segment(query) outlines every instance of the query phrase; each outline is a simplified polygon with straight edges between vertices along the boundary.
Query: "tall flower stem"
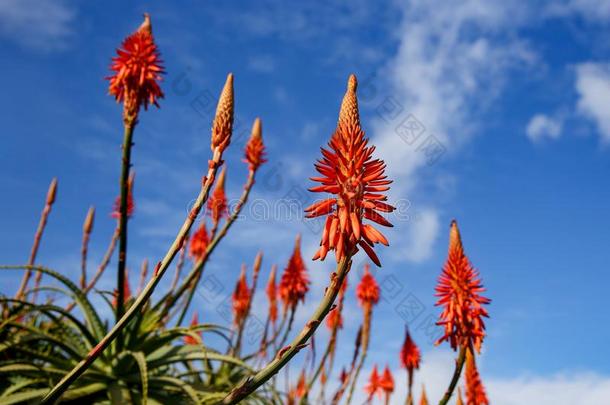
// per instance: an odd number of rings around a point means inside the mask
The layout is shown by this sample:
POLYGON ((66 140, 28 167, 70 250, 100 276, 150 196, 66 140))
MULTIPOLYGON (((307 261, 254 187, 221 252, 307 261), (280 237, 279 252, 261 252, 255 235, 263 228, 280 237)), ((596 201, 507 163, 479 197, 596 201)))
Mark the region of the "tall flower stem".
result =
POLYGON ((117 275, 117 297, 116 316, 117 322, 122 316, 124 311, 125 281, 126 274, 127 242, 127 222, 128 220, 127 211, 129 188, 129 175, 131 163, 131 153, 133 134, 136 123, 136 118, 126 118, 124 121, 124 134, 122 148, 122 167, 120 181, 120 187, 119 232, 119 251, 117 275))
POLYGON ((456 387, 458 382, 465 362, 466 356, 466 350, 469 350, 463 344, 460 348, 453 375, 449 385, 446 392, 440 401, 438 405, 446 405, 449 401, 456 387))
POLYGON ((330 310, 337 296, 350 267, 351 263, 352 251, 338 262, 336 273, 331 276, 331 280, 323 298, 305 326, 290 344, 281 350, 271 362, 252 377, 247 378, 240 383, 222 400, 221 404, 235 404, 245 398, 266 382, 272 377, 282 368, 306 345, 308 341, 315 332, 330 310))
POLYGON ((407 397, 405 401, 405 405, 413 405, 412 387, 413 379, 413 370, 408 370, 407 373, 407 380, 408 390, 407 397))
MULTIPOLYGON (((84 294, 86 294, 95 286, 97 282, 100 278, 107 267, 109 263, 113 253, 116 247, 116 243, 118 239, 119 232, 118 225, 114 231, 107 249, 100 264, 97 269, 96 272, 91 280, 83 291, 84 294)), ((65 309, 69 313, 76 305, 76 301, 72 301, 65 309)))
MULTIPOLYGON (((28 266, 33 266, 35 261, 42 236, 53 204, 55 200, 57 185, 57 179, 54 177, 49 187, 46 200, 35 235, 28 261, 28 266)), ((25 273, 22 279, 21 284, 15 296, 18 299, 22 299, 30 279, 32 271, 29 268, 25 273)))
POLYGON ((348 394, 346 404, 350 404, 352 399, 356 384, 360 373, 366 359, 369 344, 370 332, 372 310, 372 306, 370 304, 364 311, 364 319, 362 331, 362 349, 361 356, 354 374, 348 394))
POLYGON ((192 300, 194 293, 202 275, 204 267, 208 259, 216 247, 226 234, 233 223, 238 217, 247 200, 255 181, 255 171, 249 171, 248 177, 242 193, 235 208, 221 229, 207 247, 203 256, 195 265, 189 274, 185 278, 175 294, 171 295, 171 290, 159 303, 166 303, 164 314, 171 308, 184 293, 188 290, 188 293, 186 301, 178 320, 177 325, 182 324, 192 300))
POLYGON ((86 357, 73 368, 43 399, 41 404, 54 404, 75 380, 87 370, 91 365, 119 334, 134 316, 140 312, 152 294, 154 290, 183 244, 187 234, 207 199, 218 168, 221 164, 222 153, 220 148, 215 148, 213 158, 209 163, 208 173, 203 182, 201 190, 174 241, 163 258, 157 265, 150 280, 129 308, 108 333, 89 353, 86 357))

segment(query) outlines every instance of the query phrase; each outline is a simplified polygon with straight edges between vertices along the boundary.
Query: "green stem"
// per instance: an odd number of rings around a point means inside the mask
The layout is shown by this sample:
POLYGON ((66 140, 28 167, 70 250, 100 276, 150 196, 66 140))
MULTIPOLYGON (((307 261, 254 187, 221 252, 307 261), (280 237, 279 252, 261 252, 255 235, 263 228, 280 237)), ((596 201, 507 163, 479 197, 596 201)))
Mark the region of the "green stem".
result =
POLYGON ((90 352, 87 356, 72 369, 42 400, 41 405, 54 404, 75 380, 87 370, 91 365, 127 325, 132 318, 142 310, 177 253, 181 248, 185 238, 207 198, 217 170, 221 163, 222 152, 217 148, 214 152, 213 159, 210 163, 207 176, 193 207, 189 213, 170 248, 166 254, 156 267, 153 276, 140 294, 125 313, 108 333, 90 352))
POLYGON ((371 304, 366 304, 369 305, 364 311, 364 326, 362 332, 362 350, 360 359, 357 367, 349 390, 346 404, 349 405, 351 402, 357 381, 360 373, 365 361, 367 355, 370 335, 370 330, 372 314, 372 308, 371 304))
MULTIPOLYGON (((119 237, 119 251, 117 275, 117 297, 116 318, 117 322, 122 316, 124 311, 124 303, 125 289, 124 291, 127 247, 127 210, 129 190, 129 175, 131 163, 131 155, 132 141, 136 120, 125 120, 124 127, 124 133, 122 149, 122 167, 120 181, 120 194, 119 237)), ((120 343, 120 339, 117 343, 120 343)))
POLYGON ((458 382, 465 362, 466 352, 467 348, 461 345, 458 357, 456 360, 456 364, 454 372, 448 388, 446 392, 440 401, 438 405, 446 405, 450 399, 456 386, 458 382))
POLYGON ((266 382, 272 377, 282 368, 301 350, 311 337, 330 310, 339 292, 341 286, 349 270, 351 262, 351 254, 342 259, 338 264, 336 273, 332 275, 330 284, 323 298, 309 320, 305 325, 301 331, 290 344, 290 345, 280 351, 272 361, 255 375, 244 380, 231 390, 231 392, 220 402, 223 404, 235 404, 245 398, 266 382))

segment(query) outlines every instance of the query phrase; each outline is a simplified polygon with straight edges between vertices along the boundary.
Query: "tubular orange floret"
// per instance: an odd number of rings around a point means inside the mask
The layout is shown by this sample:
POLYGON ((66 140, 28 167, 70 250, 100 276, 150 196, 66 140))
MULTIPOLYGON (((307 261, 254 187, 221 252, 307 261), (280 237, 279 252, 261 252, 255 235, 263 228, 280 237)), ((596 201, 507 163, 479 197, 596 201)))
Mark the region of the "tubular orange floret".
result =
MULTIPOLYGON (((200 344, 200 341, 199 341, 194 337, 190 335, 185 335, 184 338, 184 343, 188 345, 196 345, 200 344)), ((197 312, 194 312, 193 315, 190 325, 191 328, 195 327, 199 325, 198 316, 197 312)), ((201 338, 202 338, 202 332, 201 330, 196 332, 197 335, 201 338)))
POLYGON ((248 163, 250 171, 255 171, 264 163, 268 161, 265 158, 266 152, 262 137, 262 126, 260 118, 256 118, 252 128, 251 135, 245 148, 245 155, 244 162, 248 163))
POLYGON ((269 321, 273 323, 277 322, 277 316, 278 312, 277 305, 277 296, 276 273, 277 267, 274 265, 272 268, 266 288, 266 292, 269 303, 269 321))
MULTIPOLYGON (((127 218, 131 218, 135 210, 135 205, 133 197, 133 187, 135 179, 135 174, 132 172, 129 177, 127 185, 128 189, 127 196, 127 218)), ((120 219, 120 212, 121 200, 120 196, 117 196, 114 203, 113 210, 111 216, 116 219, 120 219)))
POLYGON ((216 112, 213 123, 212 130, 211 149, 214 151, 217 147, 221 152, 229 145, 232 132, 234 116, 234 101, 233 78, 233 74, 229 73, 219 99, 216 112))
POLYGON ((386 365, 384 369, 384 371, 379 381, 379 384, 387 396, 391 395, 393 393, 394 389, 394 380, 391 372, 388 366, 386 365))
POLYGON ((223 217, 227 216, 228 212, 227 205, 227 200, 225 190, 226 167, 224 167, 221 172, 218 179, 214 190, 210 196, 208 203, 208 213, 211 218, 214 225, 217 226, 220 221, 223 217))
POLYGON ((466 397, 467 405, 490 405, 486 395, 484 387, 475 363, 474 356, 471 350, 467 350, 466 353, 465 377, 466 387, 466 397))
POLYGON ((300 244, 300 235, 298 235, 295 242, 294 250, 282 275, 279 286, 279 295, 283 302, 284 312, 289 308, 295 308, 299 301, 303 302, 306 294, 308 292, 310 283, 306 268, 302 258, 300 244))
POLYGON ((368 395, 368 400, 371 400, 374 395, 377 394, 381 396, 383 389, 380 383, 381 379, 379 375, 377 365, 374 365, 373 369, 369 377, 368 384, 363 388, 368 395))
POLYGON ((232 296, 233 318, 234 325, 240 325, 244 319, 247 313, 249 304, 251 291, 248 286, 246 278, 246 268, 243 264, 239 278, 232 296))
POLYGON ((377 212, 392 212, 395 208, 383 202, 388 198, 382 193, 388 190, 390 182, 385 174, 385 163, 379 159, 373 159, 374 146, 368 146, 368 140, 361 129, 356 95, 357 81, 355 75, 350 75, 346 92, 341 105, 337 127, 328 144, 328 149, 321 148, 322 156, 315 165, 316 169, 322 176, 311 178, 322 185, 311 188, 311 192, 326 192, 336 196, 315 203, 305 210, 309 218, 327 215, 326 221, 320 247, 313 259, 324 259, 329 251, 334 250, 338 262, 348 254, 354 252, 359 245, 377 266, 381 264, 373 249, 375 243, 388 244, 387 238, 370 224, 363 224, 364 218, 383 226, 393 226, 377 212))
POLYGON ((195 260, 200 260, 206 252, 209 241, 209 236, 207 231, 206 226, 204 221, 202 221, 200 226, 193 235, 190 241, 189 252, 189 256, 195 260))
POLYGON ((406 333, 405 338, 400 354, 400 362, 402 367, 406 369, 411 373, 415 370, 419 369, 420 363, 421 358, 419 349, 415 343, 412 339, 408 330, 406 327, 406 333))
POLYGON ((444 326, 444 334, 435 344, 439 344, 443 341, 448 341, 454 350, 459 346, 468 348, 472 344, 479 353, 485 334, 485 328, 483 317, 488 317, 488 311, 482 306, 489 304, 491 300, 480 295, 485 290, 482 285, 479 274, 472 266, 464 251, 456 220, 451 222, 448 257, 437 285, 435 295, 439 298, 436 305, 444 307, 437 324, 444 326))
POLYGON ((117 101, 124 104, 123 114, 124 120, 134 122, 142 105, 147 110, 149 103, 159 107, 158 99, 165 97, 158 83, 161 79, 164 72, 158 49, 153 37, 149 14, 144 14, 144 21, 137 31, 127 37, 117 51, 117 56, 112 59, 111 70, 115 73, 106 79, 110 80, 109 93, 114 96, 117 101))
POLYGON ((364 268, 365 272, 361 279, 361 280, 356 289, 356 294, 360 305, 364 308, 369 308, 378 303, 379 299, 380 290, 378 285, 375 279, 369 271, 370 267, 367 263, 364 268))

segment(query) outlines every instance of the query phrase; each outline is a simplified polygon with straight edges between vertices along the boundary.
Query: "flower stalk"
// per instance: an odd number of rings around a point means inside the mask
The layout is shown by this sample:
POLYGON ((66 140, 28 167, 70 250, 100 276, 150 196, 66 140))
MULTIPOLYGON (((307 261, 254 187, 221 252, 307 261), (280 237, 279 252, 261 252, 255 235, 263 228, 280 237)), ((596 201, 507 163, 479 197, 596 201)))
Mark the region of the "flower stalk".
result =
MULTIPOLYGON (((57 187, 57 179, 53 178, 49 186, 45 203, 34 238, 33 244, 31 249, 29 258, 27 262, 28 266, 33 266, 35 262, 41 239, 44 232, 51 209, 56 199, 57 187)), ((29 268, 24 274, 19 288, 15 296, 16 299, 23 299, 25 291, 31 277, 31 271, 29 268)), ((37 274, 36 279, 40 282, 40 278, 37 274)))

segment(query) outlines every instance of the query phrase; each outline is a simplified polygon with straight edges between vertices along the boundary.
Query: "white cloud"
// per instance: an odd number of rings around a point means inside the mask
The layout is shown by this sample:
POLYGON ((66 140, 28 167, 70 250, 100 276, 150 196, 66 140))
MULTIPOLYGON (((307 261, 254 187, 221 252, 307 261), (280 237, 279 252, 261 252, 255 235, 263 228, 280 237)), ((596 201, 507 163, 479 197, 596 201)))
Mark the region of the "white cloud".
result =
POLYGON ((400 259, 405 259, 416 263, 424 261, 431 256, 434 243, 439 235, 440 225, 439 215, 433 208, 425 208, 417 211, 412 219, 406 223, 406 237, 404 242, 399 249, 393 249, 390 254, 400 255, 400 259))
POLYGON ((15 42, 23 46, 43 52, 47 52, 64 48, 72 34, 71 26, 77 13, 63 1, 43 0, 3 0, 0 4, 0 36, 15 42))
POLYGON ((577 107, 579 112, 594 121, 598 129, 603 142, 606 143, 610 142, 610 115, 607 108, 610 104, 610 66, 605 64, 589 63, 584 63, 577 66, 576 71, 576 90, 578 94, 578 102, 577 107))
POLYGON ((526 134, 528 138, 534 142, 539 142, 546 138, 549 139, 557 139, 560 137, 562 129, 562 124, 561 120, 542 114, 535 114, 530 120, 526 128, 526 134))
POLYGON ((610 21, 610 0, 567 0, 569 1, 554 2, 550 2, 545 12, 548 16, 566 17, 572 14, 578 14, 590 21, 605 23, 610 21))
MULTIPOLYGON (((434 162, 426 148, 432 144, 440 145, 438 151, 449 152, 441 157, 454 153, 475 134, 481 123, 476 119, 481 110, 498 96, 512 67, 531 64, 535 57, 523 41, 510 34, 526 20, 528 10, 519 4, 470 0, 458 7, 443 1, 415 1, 408 3, 399 31, 398 52, 378 76, 384 78, 378 83, 362 83, 362 93, 375 89, 375 100, 369 101, 381 116, 373 124, 373 144, 377 145, 378 156, 387 161, 389 177, 398 180, 393 184, 392 199, 406 198, 408 193, 417 196, 416 186, 421 183, 424 169, 431 167, 434 162), (419 130, 408 130, 407 125, 418 124, 419 130)), ((405 244, 410 246, 409 260, 424 261, 430 253, 438 228, 438 217, 434 212, 436 207, 429 207, 424 211, 421 222, 412 228, 408 236, 399 235, 400 240, 391 242, 401 250, 405 244)), ((435 170, 426 170, 426 176, 443 176, 435 170)), ((419 210, 420 203, 412 198, 413 206, 419 210)))

